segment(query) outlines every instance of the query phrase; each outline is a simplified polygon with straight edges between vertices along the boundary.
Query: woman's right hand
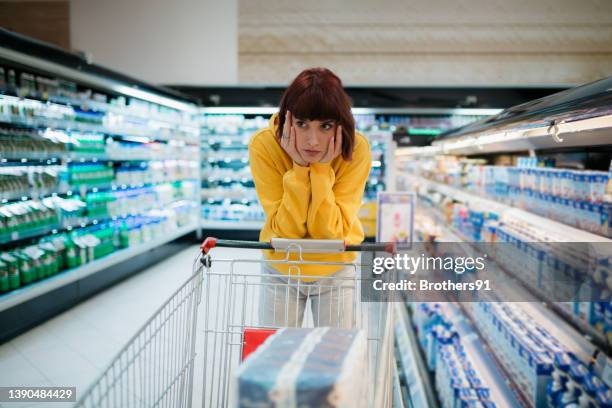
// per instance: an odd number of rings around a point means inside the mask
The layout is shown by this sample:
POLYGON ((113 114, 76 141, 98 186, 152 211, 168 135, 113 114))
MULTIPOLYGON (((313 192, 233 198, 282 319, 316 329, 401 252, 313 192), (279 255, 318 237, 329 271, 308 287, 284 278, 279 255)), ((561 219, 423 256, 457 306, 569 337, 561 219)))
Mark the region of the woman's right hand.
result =
POLYGON ((287 111, 284 124, 280 143, 282 147, 288 155, 292 158, 293 162, 300 166, 305 167, 309 165, 302 157, 299 153, 296 146, 296 133, 292 123, 292 117, 291 112, 287 111))

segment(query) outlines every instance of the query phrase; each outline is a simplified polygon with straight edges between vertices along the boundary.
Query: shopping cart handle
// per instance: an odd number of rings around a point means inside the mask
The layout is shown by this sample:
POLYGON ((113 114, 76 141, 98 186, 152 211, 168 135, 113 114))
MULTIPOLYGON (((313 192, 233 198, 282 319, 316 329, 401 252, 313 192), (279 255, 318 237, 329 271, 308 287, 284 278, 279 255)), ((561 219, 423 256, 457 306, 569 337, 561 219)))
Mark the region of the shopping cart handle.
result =
POLYGON ((201 250, 203 254, 207 254, 210 250, 211 249, 215 247, 217 243, 217 239, 213 237, 207 237, 203 242, 201 245, 201 250))
POLYGON ((397 250, 396 243, 392 242, 385 242, 383 243, 364 243, 356 245, 347 245, 345 249, 347 251, 372 252, 386 252, 392 254, 396 253, 397 250))
POLYGON ((378 251, 383 252, 396 253, 396 244, 391 242, 383 243, 365 243, 354 245, 345 245, 343 241, 335 240, 288 239, 274 238, 270 243, 239 240, 223 240, 212 237, 208 237, 202 242, 201 249, 203 254, 207 254, 212 248, 219 247, 223 247, 249 249, 262 249, 282 251, 287 251, 323 253, 336 253, 346 251, 369 252, 374 252, 378 251))
POLYGON ((246 249, 274 249, 270 243, 253 241, 235 240, 229 240, 219 239, 212 237, 208 237, 202 242, 201 249, 203 254, 207 254, 212 248, 219 247, 239 248, 246 249))

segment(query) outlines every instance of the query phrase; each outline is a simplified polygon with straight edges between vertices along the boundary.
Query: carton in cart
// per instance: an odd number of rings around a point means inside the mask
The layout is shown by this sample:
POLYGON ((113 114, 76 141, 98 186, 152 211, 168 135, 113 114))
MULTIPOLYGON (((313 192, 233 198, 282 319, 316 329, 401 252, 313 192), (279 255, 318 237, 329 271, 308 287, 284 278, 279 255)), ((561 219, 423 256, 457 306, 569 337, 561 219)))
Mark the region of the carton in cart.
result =
POLYGON ((352 330, 324 327, 311 329, 305 328, 283 328, 270 337, 251 355, 247 358, 236 374, 237 406, 246 408, 268 406, 299 407, 344 407, 357 408, 367 406, 368 401, 367 394, 369 378, 367 374, 367 340, 363 330, 352 330))

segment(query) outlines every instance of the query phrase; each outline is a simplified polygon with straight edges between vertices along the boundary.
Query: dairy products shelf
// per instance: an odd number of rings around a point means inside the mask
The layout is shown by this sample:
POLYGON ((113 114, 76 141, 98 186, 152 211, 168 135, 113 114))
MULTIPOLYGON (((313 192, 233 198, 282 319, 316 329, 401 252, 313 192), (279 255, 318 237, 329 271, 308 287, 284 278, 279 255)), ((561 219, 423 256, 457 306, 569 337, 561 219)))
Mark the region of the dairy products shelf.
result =
POLYGON ((550 233, 550 239, 556 238, 562 242, 581 242, 604 243, 612 243, 611 239, 587 232, 541 216, 482 197, 457 189, 453 187, 418 176, 416 176, 416 180, 426 186, 440 193, 466 203, 476 203, 488 209, 498 211, 505 216, 511 217, 522 220, 546 231, 550 233))
MULTIPOLYGON (((408 166, 418 166, 408 174, 401 174, 399 180, 404 189, 415 189, 419 194, 419 201, 435 221, 418 220, 429 231, 422 238, 443 237, 435 242, 461 243, 453 247, 471 254, 482 245, 490 250, 494 261, 487 272, 470 271, 457 280, 466 283, 492 275, 503 277, 503 286, 496 286, 494 292, 479 291, 475 301, 459 301, 460 314, 469 318, 479 336, 487 345, 486 350, 525 406, 548 407, 585 406, 608 406, 612 395, 610 369, 610 321, 606 314, 610 305, 608 272, 603 270, 609 265, 609 202, 604 195, 607 165, 611 159, 596 147, 612 145, 610 98, 611 78, 506 110, 499 115, 448 133, 429 146, 398 149, 398 160, 405 158, 408 166), (570 276, 583 278, 578 288, 556 281, 570 276), (495 154, 529 150, 529 157, 519 157, 515 154, 495 154), (600 162, 590 160, 591 154, 599 154, 600 162), (583 292, 598 296, 581 298, 583 292)), ((458 299, 475 300, 461 293, 458 299)), ((440 389, 443 398, 448 390, 440 389)), ((437 337, 445 341, 447 334, 437 337)))
MULTIPOLYGON (((487 316, 478 311, 483 307, 488 310, 486 304, 520 311, 516 318, 523 322, 532 322, 530 327, 535 327, 542 333, 545 344, 550 343, 556 352, 553 364, 550 355, 542 362, 538 377, 530 380, 522 376, 517 386, 529 405, 543 406, 545 399, 557 398, 550 395, 548 389, 565 368, 558 358, 571 360, 577 370, 587 370, 590 376, 600 384, 612 385, 607 376, 609 370, 610 360, 604 356, 610 352, 610 348, 598 332, 593 332, 592 327, 582 324, 572 315, 568 315, 554 303, 542 303, 541 297, 531 291, 530 287, 517 279, 506 279, 503 287, 496 287, 495 294, 487 296, 486 291, 479 301, 457 303, 465 315, 471 319, 477 330, 490 343, 489 350, 496 358, 497 364, 507 372, 507 378, 515 380, 519 375, 515 370, 520 369, 521 353, 519 348, 512 348, 515 341, 527 335, 517 335, 501 337, 492 337, 491 329, 497 326, 483 327, 481 323, 485 321, 487 316), (503 299, 510 299, 519 292, 524 293, 521 302, 508 302, 503 299), (508 340, 507 346, 498 342, 504 338, 508 340), (511 344, 508 339, 515 339, 511 344)), ((439 234, 450 242, 460 242, 464 240, 461 233, 446 225, 441 215, 435 210, 419 209, 428 212, 422 217, 433 217, 433 222, 438 224, 439 234)), ((495 274, 508 274, 504 269, 495 266, 495 274)), ((610 396, 602 390, 598 397, 605 401, 610 396)), ((466 243, 466 253, 473 253, 473 249, 466 243)), ((463 277, 469 279, 470 274, 463 277)), ((477 279, 477 274, 471 279, 477 279)))
MULTIPOLYGON (((490 400, 498 406, 555 406, 550 403, 551 396, 549 390, 559 372, 565 370, 559 361, 574 361, 574 365, 588 371, 591 376, 599 378, 599 390, 601 398, 607 398, 600 372, 596 367, 587 368, 596 354, 596 350, 580 338, 579 334, 557 318, 541 314, 545 309, 537 302, 521 302, 517 303, 481 301, 475 302, 443 303, 414 303, 414 308, 427 310, 414 320, 419 329, 421 344, 426 351, 429 368, 436 370, 436 382, 439 377, 437 373, 440 355, 435 353, 440 344, 457 343, 453 336, 460 340, 461 350, 469 356, 471 366, 490 393, 490 400), (515 324, 521 327, 531 327, 534 333, 503 332, 499 322, 491 324, 487 323, 492 317, 479 311, 495 308, 512 308, 518 312, 514 318, 515 324), (545 347, 548 352, 533 352, 538 347, 545 347), (435 318, 436 314, 442 316, 442 320, 435 318), (535 342, 531 346, 527 345, 529 341, 535 342), (469 318, 470 322, 465 321, 465 317, 469 318)), ((449 397, 446 387, 437 387, 443 401, 449 397)), ((509 325, 505 330, 512 330, 509 325)))
POLYGON ((574 168, 580 165, 593 166, 599 169, 608 164, 604 153, 596 155, 599 161, 593 161, 587 153, 578 153, 536 157, 505 155, 487 165, 486 159, 449 156, 438 156, 434 158, 399 158, 402 174, 414 175, 439 182, 472 195, 509 206, 595 234, 607 237, 612 237, 610 214, 612 208, 609 171, 574 168))
MULTIPOLYGON (((564 344, 586 360, 595 355, 598 349, 606 353, 611 353, 610 345, 604 333, 598 330, 578 315, 572 313, 560 306, 561 302, 553 301, 542 291, 531 282, 525 280, 525 276, 517 276, 502 259, 488 265, 487 275, 494 273, 500 274, 508 278, 503 280, 504 286, 497 286, 494 291, 495 297, 487 299, 497 302, 512 299, 520 300, 519 305, 523 305, 531 310, 533 315, 537 315, 538 321, 552 332, 557 333, 562 337, 564 344)), ((451 237, 451 242, 459 242, 458 248, 464 246, 466 253, 473 253, 476 248, 463 234, 452 226, 446 224, 443 215, 433 209, 428 211, 443 232, 443 236, 451 237)))
POLYGON ((438 403, 436 399, 431 377, 424 362, 424 358, 418 345, 410 317, 406 308, 403 303, 398 302, 394 305, 396 310, 395 333, 395 338, 397 350, 397 354, 396 358, 400 369, 403 375, 403 380, 406 385, 410 407, 439 407, 438 403))
POLYGON ((457 305, 449 301, 441 303, 430 302, 426 303, 410 302, 406 305, 413 311, 411 324, 415 326, 417 344, 415 346, 423 351, 427 370, 432 373, 434 386, 440 405, 444 407, 466 406, 481 403, 475 406, 498 407, 517 407, 526 405, 519 393, 515 391, 505 372, 496 364, 492 357, 485 349, 483 339, 479 336, 474 327, 457 305))

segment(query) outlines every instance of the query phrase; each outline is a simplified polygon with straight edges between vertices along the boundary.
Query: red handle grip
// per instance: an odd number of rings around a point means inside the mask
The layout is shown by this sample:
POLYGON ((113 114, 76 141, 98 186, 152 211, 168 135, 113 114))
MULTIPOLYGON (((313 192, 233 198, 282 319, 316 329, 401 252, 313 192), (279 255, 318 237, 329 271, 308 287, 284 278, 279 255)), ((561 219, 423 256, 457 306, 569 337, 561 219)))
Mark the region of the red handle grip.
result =
POLYGON ((216 247, 217 243, 217 238, 211 237, 207 237, 203 242, 201 246, 201 249, 204 254, 208 253, 210 249, 216 247))

